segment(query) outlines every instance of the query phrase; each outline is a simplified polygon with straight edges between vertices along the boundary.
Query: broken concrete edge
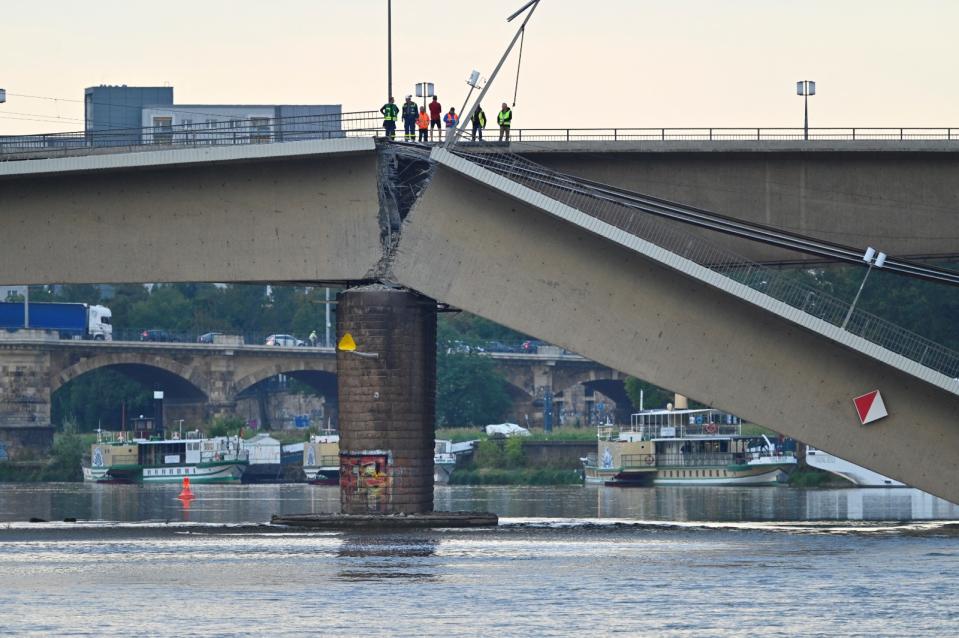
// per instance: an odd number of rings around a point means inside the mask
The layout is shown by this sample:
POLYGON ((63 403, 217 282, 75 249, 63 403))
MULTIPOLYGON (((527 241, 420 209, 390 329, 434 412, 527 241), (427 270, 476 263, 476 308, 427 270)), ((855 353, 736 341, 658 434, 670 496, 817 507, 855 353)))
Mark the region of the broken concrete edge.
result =
POLYGON ((348 514, 332 513, 289 515, 273 515, 269 524, 277 526, 323 529, 398 529, 421 528, 457 528, 496 527, 499 523, 498 515, 486 512, 430 512, 419 514, 348 514))

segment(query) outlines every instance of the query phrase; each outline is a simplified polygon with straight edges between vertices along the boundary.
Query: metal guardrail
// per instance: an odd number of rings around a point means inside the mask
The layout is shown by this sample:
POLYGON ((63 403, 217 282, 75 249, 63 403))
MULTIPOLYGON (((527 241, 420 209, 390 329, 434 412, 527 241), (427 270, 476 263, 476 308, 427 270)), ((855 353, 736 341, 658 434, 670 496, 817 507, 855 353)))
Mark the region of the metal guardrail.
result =
MULTIPOLYGON (((511 142, 634 141, 663 142, 678 141, 806 141, 804 128, 776 127, 676 127, 667 128, 514 128, 511 132, 511 142)), ((808 141, 903 141, 928 140, 959 141, 959 127, 838 127, 834 128, 808 128, 808 141)), ((470 137, 466 135, 460 138, 462 142, 470 142, 470 137)), ((494 141, 495 132, 491 132, 487 141, 494 141)))
POLYGON ((382 134, 382 115, 375 111, 299 116, 280 118, 257 118, 214 121, 199 123, 133 128, 0 137, 0 159, 15 159, 25 154, 81 154, 85 152, 139 150, 259 144, 320 139, 339 139, 349 137, 374 137, 382 134))
MULTIPOLYGON (((712 243, 707 239, 656 216, 628 207, 586 184, 577 183, 577 178, 551 170, 504 149, 500 152, 472 153, 468 147, 456 147, 455 153, 475 164, 662 248, 802 312, 837 327, 842 327, 850 307, 850 301, 838 299, 800 280, 792 273, 764 266, 712 243)), ((959 353, 866 311, 855 308, 844 329, 852 334, 952 379, 959 379, 959 353)))
MULTIPOLYGON (((385 137, 381 114, 376 110, 347 113, 273 118, 234 119, 175 125, 0 137, 0 159, 13 159, 24 154, 79 154, 83 151, 108 150, 118 151, 266 143, 351 137, 385 137)), ((510 141, 519 142, 635 141, 651 142, 692 141, 805 141, 805 129, 793 127, 664 127, 628 128, 513 128, 510 141)), ((808 141, 909 141, 924 140, 959 141, 959 127, 832 127, 808 129, 808 141)), ((496 142, 498 130, 490 126, 485 144, 496 142)), ((460 139, 469 143, 471 131, 465 131, 460 139)), ((447 132, 444 128, 437 139, 443 141, 447 132)), ((402 132, 395 139, 402 140, 402 132)))
POLYGON ((657 462, 655 454, 624 454, 621 458, 622 469, 644 469, 655 468, 657 462))

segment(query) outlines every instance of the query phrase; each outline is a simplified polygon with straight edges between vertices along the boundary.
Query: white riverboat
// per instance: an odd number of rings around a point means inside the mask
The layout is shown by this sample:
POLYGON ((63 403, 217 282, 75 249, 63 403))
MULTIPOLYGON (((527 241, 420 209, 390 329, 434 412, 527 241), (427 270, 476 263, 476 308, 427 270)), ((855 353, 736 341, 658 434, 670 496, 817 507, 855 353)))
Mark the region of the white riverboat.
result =
POLYGON ((764 435, 752 436, 742 434, 742 420, 733 415, 712 409, 645 410, 632 415, 628 426, 603 425, 598 428, 598 452, 584 459, 585 482, 612 485, 757 485, 782 483, 797 463, 795 455, 764 435))
POLYGON ((194 431, 181 438, 175 433, 172 438, 128 438, 122 434, 99 433, 98 442, 91 446, 89 464, 83 467, 84 480, 96 482, 135 483, 156 483, 181 482, 186 476, 194 483, 227 482, 239 482, 248 464, 248 452, 244 450, 238 437, 224 437, 202 438, 199 431, 194 431))
POLYGON ((436 439, 434 443, 434 483, 439 484, 448 484, 450 476, 455 468, 457 459, 456 455, 453 450, 453 441, 436 439))
POLYGON ((331 432, 324 432, 323 434, 311 436, 309 441, 303 444, 303 468, 306 479, 310 484, 325 485, 335 485, 339 484, 340 468, 339 445, 339 435, 331 432))
POLYGON ((907 487, 905 484, 863 467, 835 456, 827 452, 811 447, 807 447, 806 454, 806 465, 835 474, 850 481, 855 485, 861 487, 907 487))

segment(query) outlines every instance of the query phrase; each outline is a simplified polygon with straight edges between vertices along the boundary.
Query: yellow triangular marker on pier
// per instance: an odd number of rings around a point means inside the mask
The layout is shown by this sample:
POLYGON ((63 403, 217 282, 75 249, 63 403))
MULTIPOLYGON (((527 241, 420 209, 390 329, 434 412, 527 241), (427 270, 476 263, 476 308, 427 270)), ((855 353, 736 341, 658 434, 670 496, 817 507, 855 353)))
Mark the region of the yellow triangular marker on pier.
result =
POLYGON ((353 352, 356 350, 356 344, 351 334, 347 332, 343 336, 340 340, 338 344, 338 349, 342 351, 353 352))

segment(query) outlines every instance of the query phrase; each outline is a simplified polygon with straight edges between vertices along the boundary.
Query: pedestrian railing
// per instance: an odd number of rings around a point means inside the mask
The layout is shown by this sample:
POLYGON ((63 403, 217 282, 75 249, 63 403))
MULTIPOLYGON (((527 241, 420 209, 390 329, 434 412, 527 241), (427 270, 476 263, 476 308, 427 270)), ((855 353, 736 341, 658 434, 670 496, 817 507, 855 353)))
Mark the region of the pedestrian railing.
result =
POLYGON ((383 133, 381 115, 375 111, 349 113, 336 113, 277 118, 253 118, 123 129, 0 137, 0 159, 18 159, 24 156, 49 156, 106 152, 156 150, 175 148, 208 147, 275 143, 308 140, 338 139, 350 137, 374 137, 383 133))
POLYGON ((534 163, 504 148, 496 152, 478 152, 468 146, 454 146, 454 154, 591 217, 710 270, 724 278, 786 305, 804 315, 820 320, 949 378, 951 391, 959 393, 959 353, 882 318, 857 308, 850 313, 850 300, 839 299, 812 285, 800 273, 761 265, 716 244, 703 235, 693 233, 688 227, 652 214, 641 206, 634 206, 610 196, 609 191, 534 163))
MULTIPOLYGON (((377 111, 358 112, 276 118, 253 118, 134 128, 0 137, 0 160, 19 159, 25 156, 47 157, 61 155, 253 144, 353 137, 385 137, 382 115, 377 111)), ((639 142, 832 141, 959 141, 959 127, 845 127, 823 128, 767 127, 673 127, 669 128, 512 128, 511 142, 579 142, 584 141, 639 142)), ((484 131, 484 144, 498 142, 499 128, 489 124, 484 131)), ((449 129, 432 130, 430 144, 444 142, 449 129)), ((472 129, 468 126, 460 135, 460 142, 471 142, 472 129)), ((398 120, 395 140, 404 140, 402 122, 398 120)))
MULTIPOLYGON (((741 127, 679 127, 668 128, 513 128, 510 136, 512 142, 572 142, 585 141, 660 142, 686 141, 707 142, 742 141, 807 141, 826 141, 905 141, 930 140, 959 141, 959 127, 908 127, 888 128, 864 127, 810 128, 807 132, 804 128, 774 127, 765 128, 741 127)), ((498 128, 486 131, 486 141, 494 141, 498 135, 498 128)), ((461 141, 469 141, 470 131, 465 131, 461 141)))

